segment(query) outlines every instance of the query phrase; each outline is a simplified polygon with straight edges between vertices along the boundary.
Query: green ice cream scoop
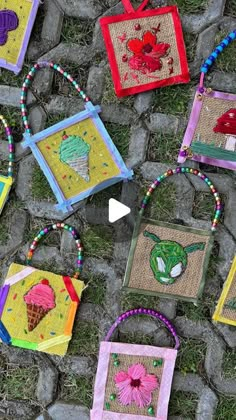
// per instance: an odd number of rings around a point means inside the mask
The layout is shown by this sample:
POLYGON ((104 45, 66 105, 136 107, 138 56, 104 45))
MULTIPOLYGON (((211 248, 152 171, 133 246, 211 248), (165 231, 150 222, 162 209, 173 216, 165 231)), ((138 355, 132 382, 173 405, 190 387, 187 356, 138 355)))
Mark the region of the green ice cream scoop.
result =
POLYGON ((67 163, 74 160, 85 156, 89 153, 90 149, 90 145, 87 144, 81 137, 74 135, 68 136, 64 135, 61 143, 60 150, 60 160, 65 163, 67 163))

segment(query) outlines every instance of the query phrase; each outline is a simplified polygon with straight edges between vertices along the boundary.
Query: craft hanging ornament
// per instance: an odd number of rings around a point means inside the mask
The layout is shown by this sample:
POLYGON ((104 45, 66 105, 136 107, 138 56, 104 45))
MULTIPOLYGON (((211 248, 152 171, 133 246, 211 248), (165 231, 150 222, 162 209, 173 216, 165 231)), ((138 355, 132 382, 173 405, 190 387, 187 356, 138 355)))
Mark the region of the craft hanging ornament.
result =
POLYGON ((23 0, 19 1, 15 0, 0 0, 0 67, 2 67, 12 71, 17 74, 21 71, 30 38, 31 33, 36 17, 41 0, 23 0))
POLYGON ((229 273, 224 285, 223 289, 213 316, 213 320, 227 324, 231 325, 236 326, 236 256, 235 256, 229 273))
POLYGON ((150 0, 144 0, 140 6, 135 10, 131 4, 130 0, 122 0, 126 13, 121 15, 100 18, 100 22, 109 60, 116 93, 118 97, 129 95, 164 86, 180 83, 186 83, 190 80, 180 18, 176 6, 162 7, 150 10, 144 10, 150 0))
POLYGON ((133 237, 128 259, 123 288, 131 292, 153 295, 157 295, 196 302, 201 296, 203 291, 205 280, 205 276, 213 241, 212 232, 214 232, 219 222, 222 208, 220 197, 216 189, 207 176, 195 169, 187 168, 177 168, 173 170, 169 170, 155 180, 148 190, 146 195, 142 203, 137 223, 134 230, 133 237), (212 223, 211 231, 196 229, 185 226, 162 222, 151 219, 143 218, 144 211, 155 189, 167 178, 176 174, 184 174, 187 173, 197 176, 207 184, 214 197, 216 202, 214 219, 212 223))
POLYGON ((34 155, 46 177, 58 201, 57 209, 65 213, 73 210, 72 205, 109 186, 124 180, 131 179, 133 175, 133 171, 127 168, 121 156, 112 141, 106 129, 99 116, 101 109, 99 106, 94 106, 73 78, 57 64, 44 62, 36 64, 32 67, 23 84, 21 96, 21 109, 22 117, 25 129, 24 138, 22 145, 23 148, 30 147, 34 155), (33 135, 28 120, 28 113, 26 105, 28 89, 38 71, 45 67, 47 67, 57 72, 67 79, 74 87, 84 102, 85 110, 54 125, 38 133, 33 135))
POLYGON ((236 170, 236 95, 213 90, 204 86, 204 79, 206 74, 217 59, 219 55, 236 37, 236 29, 228 34, 205 61, 201 69, 200 82, 196 92, 192 110, 179 155, 178 162, 182 163, 189 159, 204 163, 229 169, 236 170))
POLYGON ((9 161, 8 166, 8 172, 7 176, 1 175, 0 173, 0 215, 2 211, 7 200, 8 199, 12 184, 13 184, 13 165, 15 157, 15 148, 14 141, 12 135, 11 129, 6 119, 1 115, 0 114, 0 119, 5 129, 6 136, 8 141, 8 149, 9 153, 8 157, 9 161))
POLYGON ((110 329, 104 341, 100 344, 100 348, 94 393, 93 407, 91 411, 91 420, 108 420, 112 418, 122 420, 127 420, 128 418, 141 419, 145 420, 151 418, 167 420, 169 399, 170 398, 171 386, 179 342, 175 329, 167 318, 162 314, 150 309, 140 308, 130 310, 120 315, 110 329), (175 341, 175 349, 151 346, 110 342, 110 338, 119 324, 134 315, 143 315, 150 316, 162 322, 169 330, 173 336, 175 341))
POLYGON ((62 356, 66 354, 69 342, 72 337, 72 331, 77 309, 80 303, 81 296, 84 286, 84 282, 78 279, 82 271, 83 257, 83 247, 79 235, 75 229, 69 225, 62 223, 57 223, 46 227, 38 233, 31 245, 27 257, 27 266, 13 263, 10 267, 5 281, 3 285, 0 289, 0 340, 4 343, 23 348, 45 352, 62 356), (76 243, 78 251, 77 264, 76 272, 72 278, 66 275, 61 276, 50 272, 37 269, 30 266, 33 255, 39 243, 46 235, 55 230, 60 230, 62 229, 69 232, 73 237, 76 243))

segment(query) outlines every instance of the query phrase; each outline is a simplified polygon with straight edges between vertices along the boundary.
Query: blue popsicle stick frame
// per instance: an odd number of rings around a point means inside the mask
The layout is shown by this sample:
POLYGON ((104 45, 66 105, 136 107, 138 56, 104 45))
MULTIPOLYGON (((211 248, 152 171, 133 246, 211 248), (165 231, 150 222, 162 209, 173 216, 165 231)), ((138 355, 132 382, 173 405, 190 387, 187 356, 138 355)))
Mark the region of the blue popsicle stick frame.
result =
POLYGON ((40 166, 50 185, 52 190, 54 193, 58 202, 56 209, 66 213, 74 210, 72 205, 104 189, 121 181, 131 180, 133 176, 133 171, 127 168, 119 152, 112 141, 112 140, 103 123, 99 116, 99 112, 101 112, 101 108, 98 106, 94 106, 90 101, 85 103, 85 110, 54 125, 34 135, 26 132, 24 134, 24 140, 21 144, 24 149, 29 147, 40 166), (48 137, 77 123, 90 117, 99 132, 113 159, 120 170, 119 175, 111 178, 84 191, 68 199, 66 199, 53 173, 37 145, 38 142, 48 137))

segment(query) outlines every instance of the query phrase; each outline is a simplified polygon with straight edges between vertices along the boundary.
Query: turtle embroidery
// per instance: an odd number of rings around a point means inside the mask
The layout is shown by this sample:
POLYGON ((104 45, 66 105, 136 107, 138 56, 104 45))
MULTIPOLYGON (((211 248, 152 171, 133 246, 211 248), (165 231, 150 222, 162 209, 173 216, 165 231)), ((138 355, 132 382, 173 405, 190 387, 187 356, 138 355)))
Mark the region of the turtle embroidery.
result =
POLYGON ((236 297, 233 297, 232 299, 225 303, 224 307, 228 309, 230 309, 236 311, 236 297))
POLYGON ((178 277, 180 277, 186 269, 188 261, 188 254, 199 250, 203 251, 205 247, 205 242, 194 243, 185 247, 177 242, 169 240, 162 240, 154 234, 144 230, 144 236, 153 240, 157 244, 151 249, 150 260, 150 266, 153 272, 155 279, 161 283, 166 285, 174 283, 178 277))

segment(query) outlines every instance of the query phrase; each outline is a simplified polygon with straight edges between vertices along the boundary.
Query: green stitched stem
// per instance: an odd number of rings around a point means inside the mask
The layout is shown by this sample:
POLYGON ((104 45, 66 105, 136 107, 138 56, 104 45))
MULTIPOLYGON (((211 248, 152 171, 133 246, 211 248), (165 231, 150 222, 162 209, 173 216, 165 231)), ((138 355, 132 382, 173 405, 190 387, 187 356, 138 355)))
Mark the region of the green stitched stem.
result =
POLYGON ((151 233, 147 232, 149 231, 144 231, 143 234, 144 236, 149 238, 158 243, 161 241, 159 237, 158 238, 155 234, 151 233))
POLYGON ((201 242, 193 244, 187 246, 184 248, 185 252, 189 254, 190 253, 192 253, 198 250, 204 250, 205 246, 205 243, 201 242))
POLYGON ((191 151, 196 155, 202 155, 217 159, 223 160, 236 161, 236 152, 226 150, 220 147, 218 147, 200 142, 196 141, 198 142, 192 142, 191 145, 191 151))

